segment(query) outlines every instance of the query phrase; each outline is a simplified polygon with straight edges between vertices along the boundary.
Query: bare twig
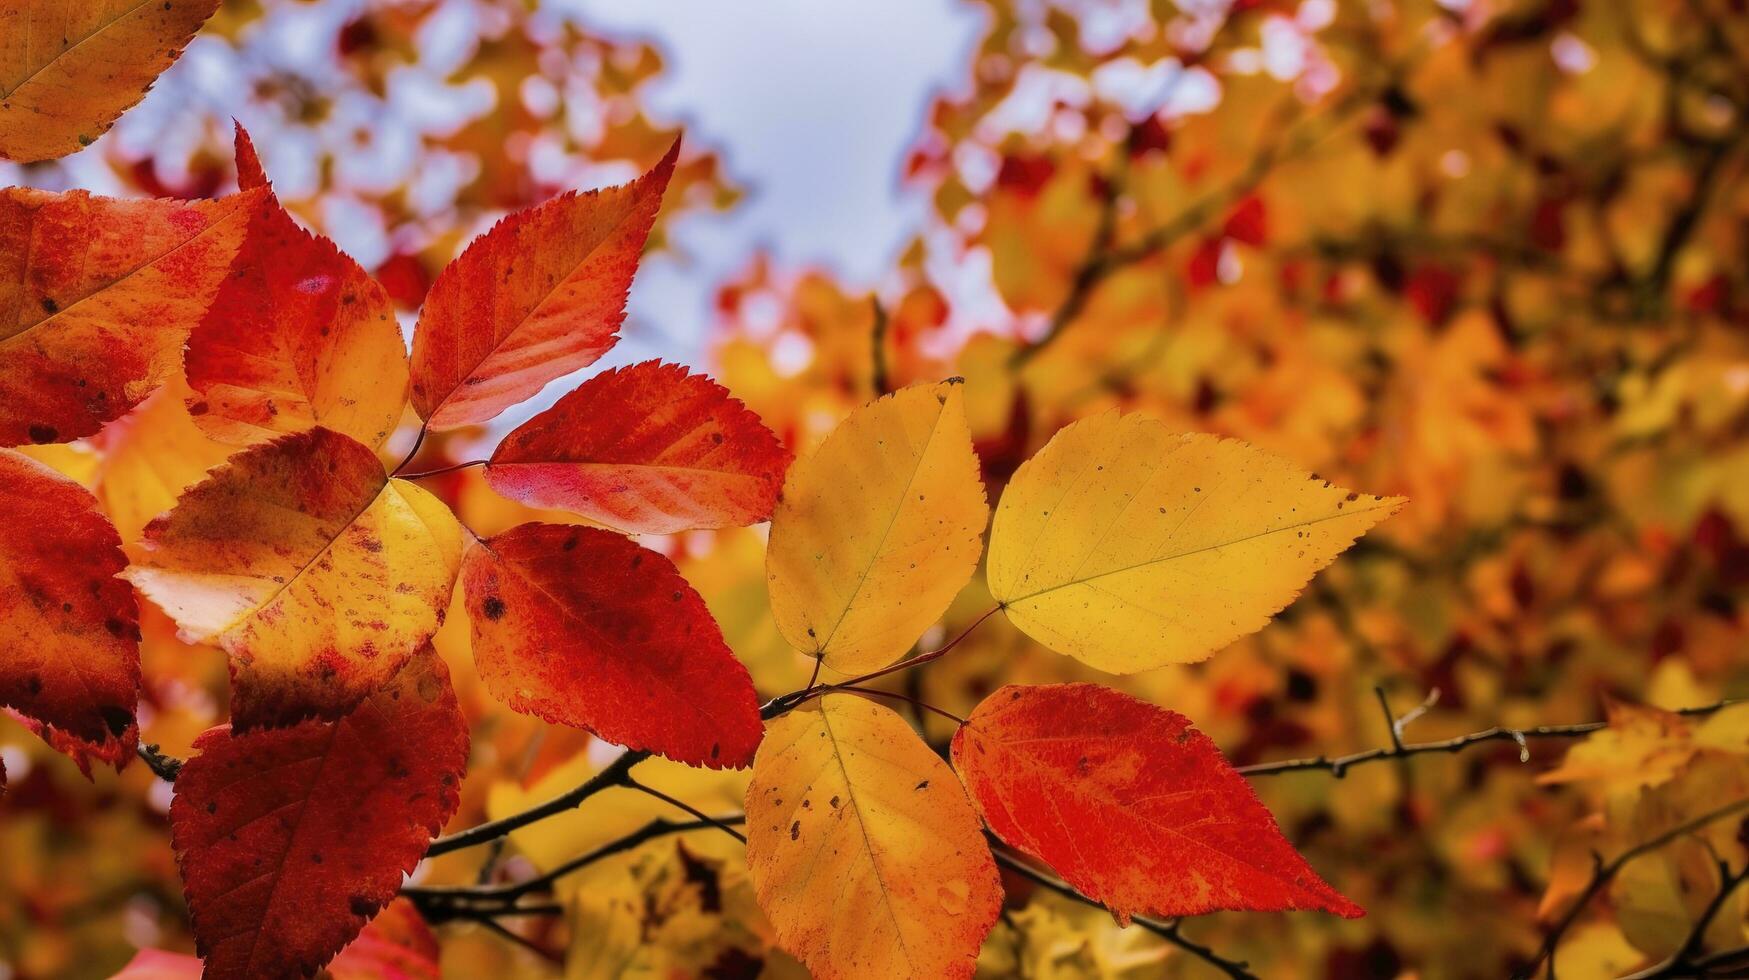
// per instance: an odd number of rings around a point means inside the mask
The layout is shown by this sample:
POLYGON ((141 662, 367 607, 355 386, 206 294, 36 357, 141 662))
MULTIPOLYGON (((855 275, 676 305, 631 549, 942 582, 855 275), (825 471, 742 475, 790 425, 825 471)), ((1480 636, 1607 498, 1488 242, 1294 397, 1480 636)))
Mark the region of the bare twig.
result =
POLYGON ((435 840, 427 850, 427 858, 486 843, 552 815, 573 809, 595 794, 612 787, 629 785, 629 773, 632 768, 649 757, 650 753, 642 751, 628 751, 577 787, 546 802, 505 818, 485 823, 435 840))
POLYGON ((1555 980, 1555 951, 1561 939, 1584 912, 1594 898, 1634 859, 1657 850, 1678 839, 1720 819, 1749 810, 1749 798, 1743 798, 1705 813, 1631 847, 1607 862, 1599 860, 1586 887, 1546 936, 1532 962, 1515 974, 1516 980, 1527 980, 1536 975, 1546 960, 1548 980, 1555 980))
POLYGON ((1724 861, 1719 861, 1717 867, 1720 878, 1719 888, 1695 922, 1681 947, 1662 963, 1627 977, 1622 980, 1677 980, 1681 978, 1708 977, 1710 969, 1742 957, 1743 951, 1732 951, 1735 955, 1711 966, 1703 965, 1709 958, 1703 954, 1706 934, 1732 895, 1749 877, 1749 864, 1734 873, 1724 861))
POLYGON ((628 776, 625 784, 630 788, 635 789, 685 812, 699 820, 706 821, 745 845, 747 837, 731 825, 713 818, 690 804, 628 776))
POLYGON ((892 392, 886 349, 886 341, 890 326, 888 314, 877 296, 871 299, 873 318, 871 342, 872 350, 872 389, 877 398, 892 392))
MULTIPOLYGON (((1528 761, 1528 739, 1562 739, 1580 737, 1607 727, 1607 722, 1597 721, 1577 724, 1514 729, 1499 726, 1449 739, 1419 743, 1402 743, 1394 739, 1393 746, 1371 749, 1333 758, 1324 756, 1278 761, 1238 767, 1239 773, 1253 777, 1303 771, 1323 771, 1341 779, 1351 767, 1368 763, 1431 753, 1455 753, 1475 745, 1501 741, 1513 741, 1521 747, 1521 760, 1528 761)), ((1679 709, 1675 713, 1686 716, 1705 716, 1734 705, 1746 703, 1749 699, 1726 699, 1710 704, 1679 709)))
POLYGON ((399 475, 401 479, 410 480, 418 479, 456 471, 476 466, 486 465, 488 461, 482 459, 468 461, 435 468, 429 470, 399 475))
MULTIPOLYGON (((1234 980, 1257 980, 1256 974, 1250 973, 1246 962, 1227 959, 1217 954, 1209 947, 1192 941, 1181 934, 1179 921, 1164 923, 1140 916, 1131 918, 1133 923, 1202 960, 1234 980)), ((1084 895, 1059 879, 1031 867, 999 845, 991 849, 997 863, 1042 887, 1075 901, 1097 908, 1104 908, 1103 904, 1084 895)))

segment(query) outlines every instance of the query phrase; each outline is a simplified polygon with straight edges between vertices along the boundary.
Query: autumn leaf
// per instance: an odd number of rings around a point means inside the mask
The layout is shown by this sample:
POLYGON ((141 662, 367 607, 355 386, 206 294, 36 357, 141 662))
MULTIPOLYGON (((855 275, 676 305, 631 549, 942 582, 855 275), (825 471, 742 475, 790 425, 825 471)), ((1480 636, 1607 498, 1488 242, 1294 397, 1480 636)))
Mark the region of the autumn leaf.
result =
POLYGON ((64 442, 96 433, 103 424, 124 414, 176 371, 184 340, 208 307, 242 241, 246 224, 264 192, 247 192, 218 201, 114 200, 76 191, 60 194, 17 188, 0 189, 0 307, 0 445, 64 442))
POLYGON ((631 282, 679 152, 678 141, 652 170, 629 184, 585 193, 569 193, 506 218, 474 242, 436 278, 424 302, 412 345, 412 404, 431 429, 442 430, 486 421, 537 392, 546 383, 591 364, 615 343, 631 282))
POLYGON ((952 759, 981 815, 999 838, 1045 862, 1072 886, 1107 905, 1125 923, 1132 914, 1178 917, 1224 910, 1267 911, 1317 909, 1355 918, 1365 913, 1321 880, 1287 842, 1247 782, 1222 757, 1217 747, 1182 716, 1096 684, 1003 687, 982 702, 953 738, 952 759))
POLYGON ((96 141, 122 113, 139 101, 159 74, 171 65, 201 26, 219 6, 219 0, 167 0, 148 2, 69 0, 19 0, 0 8, 0 158, 28 163, 64 156, 96 141))
POLYGON ((778 629, 793 647, 823 658, 827 666, 846 673, 877 669, 897 659, 944 611, 975 570, 988 511, 958 381, 929 386, 913 386, 852 412, 815 452, 792 466, 773 519, 766 563, 772 610, 778 629))
POLYGON ((748 860, 760 906, 770 919, 781 944, 820 977, 971 977, 980 944, 994 923, 1001 904, 1001 886, 975 814, 953 774, 896 713, 861 698, 843 694, 822 696, 775 720, 757 754, 747 794, 748 860))
POLYGON ((389 904, 327 965, 326 973, 330 980, 439 980, 441 973, 439 960, 440 952, 437 938, 411 901, 398 897, 389 904))
POLYGON ((189 390, 181 378, 173 377, 121 419, 112 422, 91 440, 99 447, 94 491, 127 546, 136 542, 151 519, 172 508, 184 491, 205 479, 208 470, 225 461, 236 449, 213 441, 191 419, 184 403, 189 390))
POLYGON ((116 576, 127 564, 116 532, 87 490, 45 466, 10 450, 0 450, 0 702, 45 728, 44 737, 84 765, 86 755, 120 766, 131 758, 137 736, 135 709, 140 680, 138 612, 132 590, 116 576))
POLYGON ((125 575, 177 622, 184 642, 219 644, 232 658, 234 723, 240 729, 289 722, 306 716, 336 717, 383 684, 428 640, 441 623, 460 562, 460 529, 451 512, 428 493, 407 481, 388 478, 373 451, 342 435, 318 427, 241 452, 183 495, 175 509, 152 521, 144 531, 144 554, 125 575))
POLYGON ((1365 497, 1304 474, 1286 461, 1238 442, 1200 434, 1178 435, 1153 418, 1110 412, 1067 426, 1018 470, 1002 497, 992 527, 988 573, 991 592, 1014 624, 1041 643, 1102 670, 1120 674, 1202 659, 1229 642, 1262 627, 1320 570, 1365 531, 1403 505, 1402 498, 1365 497))
MULTIPOLYGON (((190 388, 187 409, 201 429, 220 442, 242 445, 320 425, 375 448, 398 425, 405 402, 407 363, 404 341, 388 295, 365 270, 326 239, 303 231, 268 190, 253 210, 241 248, 204 318, 190 333, 184 364, 190 388)), ((264 183, 248 136, 239 126, 236 136, 243 185, 264 183)))
POLYGON ((208 978, 303 977, 330 959, 390 900, 459 803, 458 785, 468 756, 468 733, 441 658, 428 650, 408 663, 392 682, 338 721, 309 720, 290 727, 237 734, 224 726, 203 733, 177 779, 170 814, 173 843, 183 875, 194 932, 208 978))
POLYGON ((529 523, 469 548, 462 572, 477 668, 492 693, 516 710, 592 731, 612 742, 695 765, 738 768, 749 764, 762 734, 758 701, 746 669, 733 657, 702 600, 666 558, 612 532, 577 526, 529 523))
POLYGON ((663 534, 692 529, 754 524, 769 518, 791 456, 774 435, 723 387, 682 367, 651 361, 599 374, 508 435, 494 452, 483 475, 496 492, 531 506, 568 510, 627 532, 663 534))

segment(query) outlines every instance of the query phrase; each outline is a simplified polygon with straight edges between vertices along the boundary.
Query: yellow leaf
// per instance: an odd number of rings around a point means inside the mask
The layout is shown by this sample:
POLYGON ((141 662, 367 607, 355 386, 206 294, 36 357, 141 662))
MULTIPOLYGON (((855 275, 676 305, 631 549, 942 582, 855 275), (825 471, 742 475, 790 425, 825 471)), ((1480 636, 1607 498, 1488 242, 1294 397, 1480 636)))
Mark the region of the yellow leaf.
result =
POLYGON ((207 438, 188 414, 184 402, 188 390, 185 382, 177 375, 126 416, 107 427, 98 437, 103 450, 96 476, 96 493, 126 545, 137 541, 148 520, 172 508, 183 491, 202 480, 210 468, 224 461, 233 449, 207 438))
POLYGON ((217 643, 232 657, 233 719, 239 728, 285 723, 310 715, 333 717, 345 712, 389 679, 435 632, 447 607, 460 560, 460 527, 443 503, 410 482, 388 479, 374 451, 342 435, 318 427, 240 453, 182 496, 176 508, 146 526, 143 558, 124 574, 176 621, 184 642, 217 643))
POLYGON ((17 0, 0 5, 0 157, 26 163, 63 156, 95 141, 121 113, 139 101, 158 75, 180 56, 181 50, 218 6, 218 0, 17 0))
POLYGON ((1309 579, 1364 532, 1402 506, 1403 499, 1361 496, 1312 477, 1282 459, 1235 441, 1174 433, 1156 419, 1110 412, 1067 426, 1018 471, 1004 493, 993 522, 988 574, 991 591, 1016 626, 1045 645, 1105 671, 1124 673, 1197 660, 1263 625, 1294 598, 1309 579))
POLYGON ((783 947, 801 959, 817 977, 970 977, 981 942, 999 914, 1001 887, 978 820, 953 773, 893 711, 852 695, 827 695, 773 721, 757 755, 747 794, 747 854, 757 896, 783 947))
POLYGON ((975 569, 988 510, 957 380, 931 386, 912 386, 853 412, 813 454, 792 466, 773 518, 766 564, 773 615, 782 636, 796 648, 822 657, 829 668, 849 673, 873 670, 895 661, 945 610, 975 569))

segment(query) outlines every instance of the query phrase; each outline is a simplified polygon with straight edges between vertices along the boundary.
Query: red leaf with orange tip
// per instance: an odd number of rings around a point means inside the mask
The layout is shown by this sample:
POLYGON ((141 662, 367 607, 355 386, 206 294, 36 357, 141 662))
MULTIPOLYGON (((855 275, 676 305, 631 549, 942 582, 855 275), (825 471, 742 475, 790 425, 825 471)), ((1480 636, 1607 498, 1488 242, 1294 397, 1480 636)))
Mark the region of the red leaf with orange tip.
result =
POLYGON ((506 218, 475 242, 436 278, 426 298, 413 341, 411 398, 415 408, 431 429, 440 430, 483 422, 536 393, 546 383, 593 363, 616 342, 629 288, 678 154, 678 141, 652 170, 629 184, 580 194, 572 192, 506 218))
POLYGON ((680 762, 714 768, 748 766, 762 734, 758 701, 747 670, 734 658, 703 601, 668 559, 617 534, 588 527, 529 523, 482 542, 464 556, 462 574, 478 672, 490 690, 513 709, 588 730, 615 744, 652 751, 680 762))
POLYGON ((206 312, 242 241, 247 220, 265 193, 257 190, 216 201, 114 200, 76 191, 58 194, 19 188, 0 189, 0 445, 64 442, 87 436, 132 408, 176 370, 187 333, 206 312))
MULTIPOLYGON (((245 239, 209 310, 190 335, 185 356, 189 414, 209 437, 229 444, 245 444, 321 425, 373 447, 380 444, 399 422, 405 403, 407 363, 404 341, 389 296, 365 271, 327 239, 301 229, 268 191, 252 211, 245 239)), ((243 187, 266 186, 248 134, 239 127, 236 134, 239 181, 243 187)))
POLYGON ((22 454, 0 449, 0 704, 14 708, 53 745, 86 766, 86 754, 120 766, 132 756, 137 732, 134 716, 140 678, 138 614, 132 590, 116 576, 127 564, 117 532, 97 508, 96 499, 80 485, 22 454))
POLYGON ((458 785, 468 756, 467 729, 441 658, 427 648, 383 688, 338 722, 307 721, 291 727, 235 734, 226 726, 203 733, 178 777, 170 821, 196 939, 210 980, 234 977, 302 977, 329 960, 398 892, 404 874, 417 865, 429 842, 459 805, 458 785))
POLYGON ((709 377, 690 374, 681 366, 651 361, 597 375, 504 438, 485 469, 486 482, 505 496, 533 506, 568 510, 631 533, 656 533, 752 524, 769 518, 791 456, 760 419, 709 377))
POLYGON ((1349 918, 1365 912, 1322 881, 1282 836, 1271 815, 1210 739, 1194 729, 1186 717, 1098 685, 1082 683, 1031 687, 1005 686, 982 702, 952 740, 952 759, 987 825, 1006 842, 1044 861, 1072 886, 1107 905, 1122 922, 1136 913, 1172 917, 1224 910, 1324 910, 1349 918))

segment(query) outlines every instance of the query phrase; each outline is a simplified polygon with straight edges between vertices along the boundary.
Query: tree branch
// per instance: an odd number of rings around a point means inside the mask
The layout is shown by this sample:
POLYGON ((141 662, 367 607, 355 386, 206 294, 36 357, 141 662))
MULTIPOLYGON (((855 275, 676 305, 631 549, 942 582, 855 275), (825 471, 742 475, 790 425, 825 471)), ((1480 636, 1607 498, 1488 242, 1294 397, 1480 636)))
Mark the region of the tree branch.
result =
POLYGON ((1592 900, 1606 887, 1627 864, 1639 857, 1657 850, 1672 842, 1724 817, 1749 810, 1749 798, 1743 798, 1703 814, 1629 848, 1608 862, 1599 861, 1588 884, 1565 914, 1545 937, 1534 959, 1526 967, 1514 974, 1515 980, 1528 980, 1536 974, 1544 962, 1548 963, 1548 980, 1555 980, 1555 951, 1561 939, 1587 908, 1592 900))
MULTIPOLYGON (((1298 771, 1323 771, 1340 779, 1354 766, 1390 759, 1398 759, 1427 753, 1455 753, 1478 744, 1511 740, 1520 746, 1521 761, 1529 761, 1528 739, 1562 739, 1580 737, 1607 727, 1608 722, 1596 721, 1586 723, 1517 729, 1498 726, 1449 739, 1418 743, 1403 743, 1396 737, 1392 746, 1376 748, 1333 758, 1324 756, 1287 760, 1237 767, 1237 771, 1249 777, 1269 776, 1298 771)), ((1686 716, 1705 716, 1734 705, 1746 703, 1749 699, 1726 699, 1710 704, 1679 709, 1674 713, 1686 716)), ((1398 726, 1393 724, 1394 736, 1398 726)))
POLYGON ((141 742, 137 746, 137 755, 158 777, 166 782, 174 783, 181 771, 183 760, 162 752, 158 744, 141 742))
MULTIPOLYGON (((1144 917, 1131 917, 1133 923, 1173 944, 1222 972, 1232 980, 1259 980, 1249 970, 1246 962, 1227 959, 1215 953, 1210 947, 1193 942, 1180 933, 1180 922, 1164 923, 1144 917)), ((992 853, 997 863, 1042 887, 1082 904, 1104 909, 1104 904, 1085 895, 1059 879, 1033 868, 1020 860, 1001 846, 992 846, 992 853)))
MULTIPOLYGON (((1704 945, 1707 932, 1733 894, 1749 877, 1749 863, 1741 870, 1733 872, 1725 862, 1719 860, 1720 887, 1695 922, 1681 947, 1664 962, 1627 977, 1622 980, 1672 980, 1709 976, 1708 957, 1704 955, 1704 945)), ((1734 950, 1718 955, 1726 957, 1718 965, 1741 958, 1746 950, 1734 950)))

